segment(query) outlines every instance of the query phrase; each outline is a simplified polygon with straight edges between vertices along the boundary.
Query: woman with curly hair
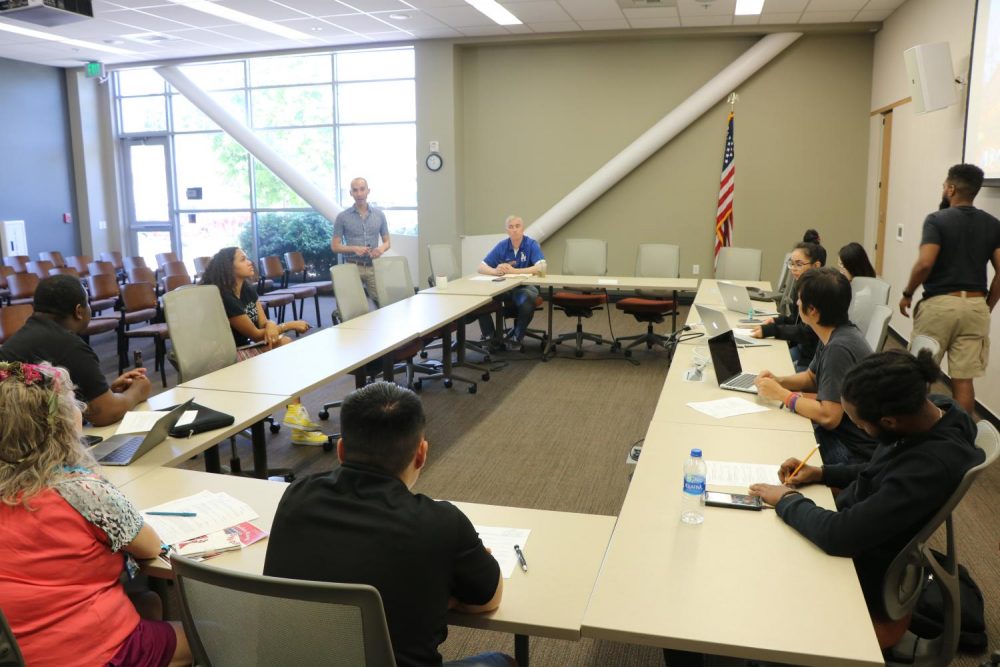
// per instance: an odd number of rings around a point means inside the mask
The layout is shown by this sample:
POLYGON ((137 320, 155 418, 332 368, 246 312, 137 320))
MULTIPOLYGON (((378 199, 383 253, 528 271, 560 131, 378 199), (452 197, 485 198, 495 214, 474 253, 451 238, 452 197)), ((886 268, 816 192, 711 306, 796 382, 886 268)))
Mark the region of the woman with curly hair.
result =
POLYGON ((169 667, 191 664, 191 651, 180 624, 141 618, 121 583, 122 572, 135 572, 135 559, 155 558, 161 551, 161 540, 127 498, 116 487, 95 472, 97 464, 82 444, 82 404, 75 399, 73 385, 64 369, 43 364, 0 362, 0 536, 0 602, 28 665, 147 667, 169 667))

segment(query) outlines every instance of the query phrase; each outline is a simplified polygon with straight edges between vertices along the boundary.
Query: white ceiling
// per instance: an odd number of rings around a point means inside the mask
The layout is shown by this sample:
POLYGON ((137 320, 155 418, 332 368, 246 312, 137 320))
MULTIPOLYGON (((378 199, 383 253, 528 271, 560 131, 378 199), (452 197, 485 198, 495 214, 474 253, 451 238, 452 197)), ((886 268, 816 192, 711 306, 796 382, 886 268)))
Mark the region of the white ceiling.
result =
POLYGON ((307 40, 289 39, 207 14, 168 0, 93 0, 94 18, 51 28, 15 20, 6 13, 0 22, 132 51, 128 54, 113 54, 0 31, 0 57, 60 67, 74 67, 94 59, 110 64, 335 45, 365 45, 422 39, 497 36, 518 34, 689 27, 868 22, 883 21, 905 0, 766 0, 761 16, 734 16, 736 0, 662 0, 659 7, 621 8, 616 0, 502 0, 502 4, 521 20, 524 25, 499 26, 461 0, 215 0, 219 5, 284 25, 306 34, 307 40))

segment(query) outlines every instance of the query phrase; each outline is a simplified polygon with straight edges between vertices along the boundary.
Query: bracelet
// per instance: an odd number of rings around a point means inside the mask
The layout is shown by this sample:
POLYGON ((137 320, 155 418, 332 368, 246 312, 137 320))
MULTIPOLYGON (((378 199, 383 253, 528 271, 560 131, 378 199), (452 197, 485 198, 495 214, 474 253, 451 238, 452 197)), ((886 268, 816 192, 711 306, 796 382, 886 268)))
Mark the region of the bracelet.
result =
POLYGON ((785 398, 784 403, 785 407, 794 413, 796 411, 795 407, 798 399, 802 396, 801 392, 792 392, 785 398))
POLYGON ((784 407, 791 410, 791 402, 795 395, 795 392, 790 392, 783 401, 784 407))

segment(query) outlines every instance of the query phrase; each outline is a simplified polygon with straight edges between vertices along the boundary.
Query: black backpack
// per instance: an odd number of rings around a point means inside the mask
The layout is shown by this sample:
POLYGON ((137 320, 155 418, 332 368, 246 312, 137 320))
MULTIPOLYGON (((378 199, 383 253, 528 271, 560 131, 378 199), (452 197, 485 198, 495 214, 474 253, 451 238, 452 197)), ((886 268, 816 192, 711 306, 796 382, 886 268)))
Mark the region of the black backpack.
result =
MULTIPOLYGON (((958 567, 961 620, 959 650, 972 653, 980 653, 986 650, 988 643, 985 626, 983 594, 965 567, 959 563, 958 567)), ((940 587, 932 575, 928 575, 928 580, 914 609, 909 630, 918 637, 931 639, 940 635, 943 630, 943 600, 940 587)), ((946 557, 939 552, 932 550, 933 555, 942 563, 946 557)))

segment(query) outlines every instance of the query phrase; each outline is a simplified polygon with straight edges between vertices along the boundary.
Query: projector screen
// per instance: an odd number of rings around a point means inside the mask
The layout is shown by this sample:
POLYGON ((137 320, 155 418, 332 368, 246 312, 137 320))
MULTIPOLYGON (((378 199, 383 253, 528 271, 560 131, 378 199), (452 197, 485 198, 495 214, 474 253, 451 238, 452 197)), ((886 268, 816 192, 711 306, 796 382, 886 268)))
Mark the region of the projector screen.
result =
POLYGON ((978 0, 977 6, 967 112, 964 152, 964 161, 978 165, 983 168, 989 185, 1000 186, 1000 0, 978 0))

